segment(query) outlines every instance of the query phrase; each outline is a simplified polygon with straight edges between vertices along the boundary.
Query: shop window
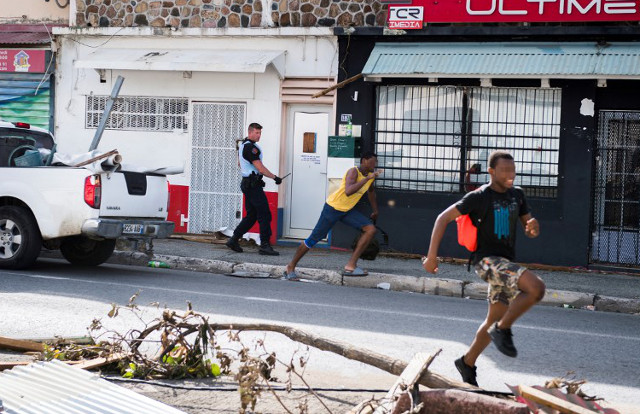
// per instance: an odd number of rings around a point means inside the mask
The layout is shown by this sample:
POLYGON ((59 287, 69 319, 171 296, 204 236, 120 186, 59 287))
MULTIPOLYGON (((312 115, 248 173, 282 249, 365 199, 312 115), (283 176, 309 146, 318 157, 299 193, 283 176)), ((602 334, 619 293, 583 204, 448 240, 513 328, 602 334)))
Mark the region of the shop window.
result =
POLYGON ((488 181, 487 167, 488 157, 493 150, 501 149, 509 151, 516 159, 518 175, 516 182, 529 196, 553 198, 557 196, 561 89, 459 87, 449 86, 382 86, 377 89, 376 149, 381 167, 385 169, 385 175, 376 181, 379 187, 403 190, 446 192, 463 192, 472 190, 488 181))
MULTIPOLYGON (((162 131, 171 132, 175 130, 187 130, 188 99, 180 98, 145 97, 118 97, 106 125, 106 129, 111 129, 141 131, 162 131)), ((109 97, 105 96, 92 96, 87 96, 85 128, 97 128, 109 97)))

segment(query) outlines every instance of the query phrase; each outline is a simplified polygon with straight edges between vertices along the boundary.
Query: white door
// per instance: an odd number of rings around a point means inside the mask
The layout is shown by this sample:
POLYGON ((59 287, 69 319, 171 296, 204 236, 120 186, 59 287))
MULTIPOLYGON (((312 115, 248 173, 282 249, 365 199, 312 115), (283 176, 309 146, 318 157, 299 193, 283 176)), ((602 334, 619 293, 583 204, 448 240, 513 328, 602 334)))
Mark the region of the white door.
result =
POLYGON ((284 212, 284 219, 283 232, 285 237, 298 238, 304 238, 308 237, 316 223, 326 199, 328 137, 330 129, 330 116, 333 109, 329 106, 290 106, 288 112, 288 137, 290 158, 288 164, 292 175, 285 180, 287 187, 287 205, 284 212))
POLYGON ((189 214, 188 233, 215 232, 224 227, 234 229, 241 219, 242 205, 242 194, 239 188, 240 178, 236 145, 236 141, 243 138, 245 120, 246 104, 220 103, 192 103, 192 121, 191 176, 189 192, 189 214))

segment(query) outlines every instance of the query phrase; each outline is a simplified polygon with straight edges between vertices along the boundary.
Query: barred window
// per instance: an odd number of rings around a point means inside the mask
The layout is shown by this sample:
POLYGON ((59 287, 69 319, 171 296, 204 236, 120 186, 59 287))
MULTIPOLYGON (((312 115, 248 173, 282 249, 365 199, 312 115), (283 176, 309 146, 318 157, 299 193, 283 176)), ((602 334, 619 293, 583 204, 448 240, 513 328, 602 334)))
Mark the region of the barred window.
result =
MULTIPOLYGON (((139 131, 162 131, 187 130, 188 98, 140 97, 118 97, 115 102, 113 108, 106 125, 106 129, 130 130, 139 131)), ((86 100, 86 128, 97 128, 108 100, 110 96, 97 96, 89 95, 86 100)))
POLYGON ((380 165, 386 172, 377 182, 378 187, 404 190, 446 192, 463 192, 470 191, 489 181, 487 171, 489 154, 496 149, 507 150, 515 157, 517 169, 516 185, 521 186, 529 196, 553 198, 557 196, 561 89, 463 87, 445 86, 380 86, 377 95, 376 146, 380 165))

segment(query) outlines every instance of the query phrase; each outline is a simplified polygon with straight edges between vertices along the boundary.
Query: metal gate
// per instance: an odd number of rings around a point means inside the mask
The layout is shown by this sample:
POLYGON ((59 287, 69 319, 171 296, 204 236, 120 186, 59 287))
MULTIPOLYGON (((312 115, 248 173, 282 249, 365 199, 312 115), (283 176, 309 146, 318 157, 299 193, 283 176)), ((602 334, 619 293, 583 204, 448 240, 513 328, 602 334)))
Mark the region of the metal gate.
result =
POLYGON ((214 232, 224 227, 233 229, 240 221, 242 209, 242 194, 239 188, 239 174, 236 142, 243 138, 246 108, 245 104, 209 103, 193 103, 191 173, 191 179, 189 193, 189 217, 188 232, 194 233, 214 232))
POLYGON ((8 121, 15 121, 24 122, 53 131, 51 100, 50 77, 41 73, 4 73, 0 72, 0 119, 8 121))
POLYGON ((597 140, 596 165, 592 229, 591 263, 626 265, 640 265, 640 112, 599 111, 599 131, 597 140))

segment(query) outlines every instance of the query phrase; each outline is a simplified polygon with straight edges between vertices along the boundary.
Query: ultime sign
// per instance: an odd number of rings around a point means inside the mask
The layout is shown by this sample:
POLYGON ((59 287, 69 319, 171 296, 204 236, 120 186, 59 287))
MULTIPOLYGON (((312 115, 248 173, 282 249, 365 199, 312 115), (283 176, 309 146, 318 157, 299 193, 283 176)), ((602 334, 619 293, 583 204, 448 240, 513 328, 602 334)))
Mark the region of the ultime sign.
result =
POLYGON ((424 18, 424 8, 421 6, 390 6, 388 16, 388 29, 422 29, 424 18))
MULTIPOLYGON (((391 29, 392 14, 391 10, 395 8, 400 9, 424 8, 424 21, 431 23, 443 23, 466 22, 472 23, 493 22, 556 22, 589 21, 640 21, 640 0, 442 0, 438 1, 428 0, 413 0, 412 6, 389 6, 389 25, 391 29)), ((408 21, 401 18, 396 21, 408 21)))

